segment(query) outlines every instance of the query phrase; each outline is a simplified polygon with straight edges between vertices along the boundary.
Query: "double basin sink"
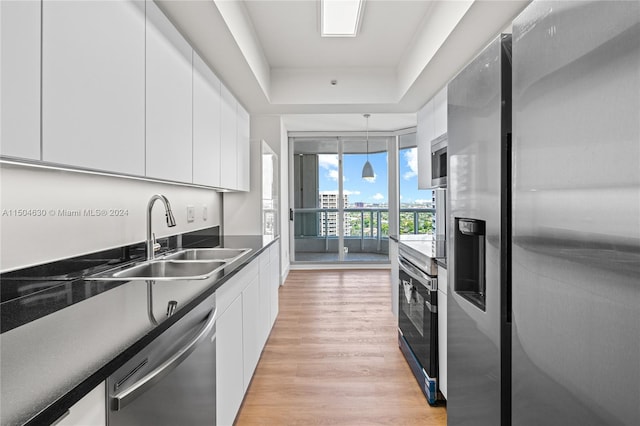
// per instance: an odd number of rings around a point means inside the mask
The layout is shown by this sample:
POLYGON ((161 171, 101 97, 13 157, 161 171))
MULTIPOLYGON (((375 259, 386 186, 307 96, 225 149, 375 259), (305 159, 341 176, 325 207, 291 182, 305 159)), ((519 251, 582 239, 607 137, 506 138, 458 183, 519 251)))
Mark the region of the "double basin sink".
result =
POLYGON ((107 271, 85 278, 91 280, 110 280, 114 281, 131 280, 153 280, 160 281, 183 280, 204 280, 209 278, 225 267, 238 260, 252 250, 248 249, 203 248, 182 250, 172 253, 166 254, 154 259, 145 261, 127 267, 107 271))

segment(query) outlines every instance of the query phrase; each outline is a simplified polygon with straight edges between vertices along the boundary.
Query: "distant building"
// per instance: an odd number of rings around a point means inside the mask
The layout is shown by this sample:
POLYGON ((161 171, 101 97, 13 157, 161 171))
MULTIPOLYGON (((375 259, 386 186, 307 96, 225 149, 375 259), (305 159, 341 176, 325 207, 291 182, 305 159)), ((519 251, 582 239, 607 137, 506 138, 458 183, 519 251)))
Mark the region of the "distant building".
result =
MULTIPOLYGON (((338 212, 328 212, 326 213, 320 213, 320 230, 319 235, 323 236, 327 235, 332 236, 338 236, 338 212)), ((321 191, 319 194, 319 207, 323 209, 338 209, 338 194, 334 191, 321 191)), ((350 236, 351 230, 351 224, 346 220, 346 216, 345 214, 344 227, 344 236, 350 236)), ((349 206, 348 201, 348 195, 343 194, 343 200, 345 209, 349 206)))

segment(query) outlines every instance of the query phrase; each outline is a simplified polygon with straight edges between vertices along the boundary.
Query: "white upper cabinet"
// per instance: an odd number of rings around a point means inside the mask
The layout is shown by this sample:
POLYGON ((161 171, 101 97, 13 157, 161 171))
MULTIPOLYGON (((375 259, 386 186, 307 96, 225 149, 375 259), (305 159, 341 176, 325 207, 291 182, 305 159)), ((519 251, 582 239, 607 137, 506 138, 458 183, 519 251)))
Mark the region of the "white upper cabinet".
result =
POLYGON ((217 187, 220 187, 221 111, 221 104, 220 81, 194 50, 193 57, 193 183, 217 187))
MULTIPOLYGON (((192 52, 192 48, 153 1, 147 0, 146 5, 147 24, 146 29, 146 176, 182 182, 192 182, 192 52)), ((116 32, 117 27, 113 27, 108 34, 116 32)))
POLYGON ((437 138, 447 132, 447 85, 431 99, 424 106, 417 114, 417 130, 416 134, 418 147, 418 185, 419 189, 428 189, 432 188, 431 141, 437 138))
POLYGON ((45 0, 42 5, 42 139, 44 161, 136 175, 144 175, 144 141, 145 134, 144 121, 145 99, 144 95, 145 5, 143 1, 65 1, 45 0))
POLYGON ((18 1, 0 1, 1 69, 1 95, 0 155, 130 175, 134 175, 243 191, 250 191, 250 116, 179 32, 153 0, 85 1, 22 0, 18 1))
POLYGON ((433 99, 434 130, 434 138, 436 138, 447 132, 447 85, 441 91, 437 93, 433 99))
POLYGON ((25 0, 23 1, 0 1, 0 52, 2 68, 1 72, 0 127, 0 155, 11 156, 36 160, 40 160, 40 70, 41 4, 39 0, 25 0))
POLYGON ((237 189, 244 191, 250 191, 250 115, 238 102, 237 109, 237 189))
POLYGON ((89 2, 45 0, 42 5, 42 160, 50 162, 130 174, 144 174, 144 3, 139 1, 89 2))
POLYGON ((431 142, 434 138, 435 132, 433 108, 433 98, 417 113, 417 125, 416 134, 418 150, 418 185, 419 189, 427 189, 431 188, 431 142))
MULTIPOLYGON (((237 168, 238 159, 237 142, 237 101, 231 92, 221 83, 222 112, 221 117, 221 161, 220 165, 221 175, 221 187, 229 189, 238 189, 237 168)), ((247 162, 249 161, 247 156, 247 162)))

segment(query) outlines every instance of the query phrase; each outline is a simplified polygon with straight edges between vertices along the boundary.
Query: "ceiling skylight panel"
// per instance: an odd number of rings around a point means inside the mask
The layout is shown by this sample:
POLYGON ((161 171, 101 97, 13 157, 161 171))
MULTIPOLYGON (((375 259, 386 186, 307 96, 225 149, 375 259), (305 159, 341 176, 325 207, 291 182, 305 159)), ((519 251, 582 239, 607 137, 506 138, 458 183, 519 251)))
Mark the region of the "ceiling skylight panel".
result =
POLYGON ((360 24, 360 20, 364 4, 364 0, 320 0, 321 27, 321 36, 326 37, 356 37, 360 24))

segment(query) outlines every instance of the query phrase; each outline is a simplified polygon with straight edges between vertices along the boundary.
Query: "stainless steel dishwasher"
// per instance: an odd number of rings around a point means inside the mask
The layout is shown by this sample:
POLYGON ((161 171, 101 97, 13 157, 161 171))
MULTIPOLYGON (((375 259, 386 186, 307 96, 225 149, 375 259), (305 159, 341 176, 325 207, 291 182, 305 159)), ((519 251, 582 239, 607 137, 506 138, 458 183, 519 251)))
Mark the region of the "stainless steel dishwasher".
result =
POLYGON ((132 425, 216 425, 216 352, 215 331, 216 311, 215 294, 213 294, 168 329, 109 377, 107 381, 108 425, 113 426, 132 425))

